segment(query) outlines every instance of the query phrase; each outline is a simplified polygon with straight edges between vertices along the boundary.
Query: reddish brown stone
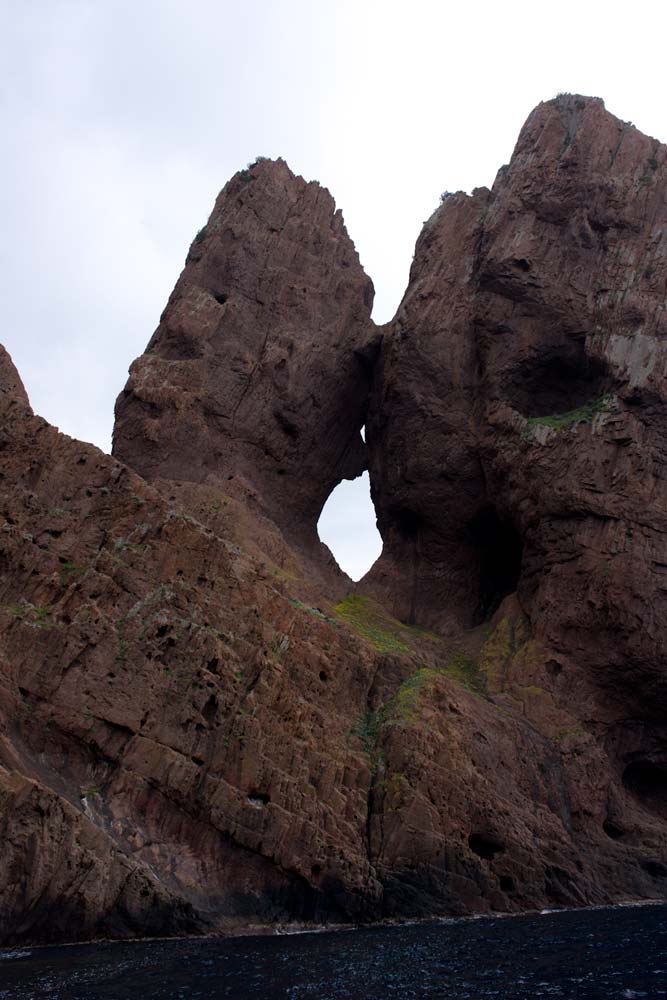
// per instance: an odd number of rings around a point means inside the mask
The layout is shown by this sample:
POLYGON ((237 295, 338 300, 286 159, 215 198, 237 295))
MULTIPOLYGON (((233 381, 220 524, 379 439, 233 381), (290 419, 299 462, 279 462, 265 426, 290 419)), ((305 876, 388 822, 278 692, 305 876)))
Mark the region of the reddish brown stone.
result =
POLYGON ((133 364, 129 380, 117 403, 113 453, 150 480, 158 478, 215 484, 269 515, 300 548, 318 549, 316 523, 328 495, 343 478, 356 478, 367 465, 360 431, 366 410, 375 333, 369 317, 374 294, 329 191, 293 175, 284 161, 260 161, 234 176, 221 192, 206 226, 193 241, 185 266, 146 353, 133 364))
POLYGON ((667 885, 667 744, 665 738, 665 421, 666 149, 611 117, 598 100, 565 97, 536 108, 492 190, 446 198, 420 236, 408 290, 394 322, 381 332, 368 321, 370 287, 327 193, 294 177, 283 163, 262 162, 226 185, 146 354, 135 365, 119 405, 114 458, 64 436, 33 414, 9 356, 0 352, 0 731, 0 942, 229 930, 290 921, 344 921, 664 898, 667 885), (333 606, 345 580, 318 550, 314 523, 330 488, 366 462, 358 433, 366 417, 372 362, 382 333, 368 420, 370 471, 385 551, 353 596, 333 606))

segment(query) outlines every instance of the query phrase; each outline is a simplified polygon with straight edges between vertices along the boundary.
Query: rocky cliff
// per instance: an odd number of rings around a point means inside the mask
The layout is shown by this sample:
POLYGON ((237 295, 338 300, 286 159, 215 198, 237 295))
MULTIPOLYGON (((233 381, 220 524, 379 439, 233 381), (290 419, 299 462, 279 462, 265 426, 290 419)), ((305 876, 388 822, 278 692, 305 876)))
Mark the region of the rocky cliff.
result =
POLYGON ((195 242, 157 330, 118 400, 113 458, 63 435, 34 415, 9 356, 0 352, 0 468, 3 523, 0 552, 0 837, 0 942, 232 930, 259 923, 364 920, 595 903, 667 896, 666 538, 667 148, 607 114, 601 101, 567 95, 537 107, 492 189, 445 197, 420 235, 406 295, 393 322, 383 329, 371 323, 372 289, 328 192, 293 175, 283 162, 260 161, 229 181, 195 242), (384 553, 364 580, 352 586, 317 539, 316 520, 333 486, 369 467, 384 553))
POLYGON ((295 548, 321 558, 316 524, 326 499, 342 478, 355 478, 368 466, 361 434, 368 403, 372 362, 380 340, 370 319, 374 292, 328 190, 293 175, 284 162, 261 160, 234 176, 220 194, 208 221, 192 243, 183 272, 145 354, 133 363, 128 382, 117 403, 113 453, 151 482, 158 478, 211 484, 235 496, 279 526, 295 548))

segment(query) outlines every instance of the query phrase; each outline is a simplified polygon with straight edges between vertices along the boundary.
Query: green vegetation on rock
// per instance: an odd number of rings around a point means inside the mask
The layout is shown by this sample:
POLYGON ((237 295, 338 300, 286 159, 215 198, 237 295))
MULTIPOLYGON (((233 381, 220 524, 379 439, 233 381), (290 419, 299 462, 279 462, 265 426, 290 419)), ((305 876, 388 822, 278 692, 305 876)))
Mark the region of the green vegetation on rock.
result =
POLYGON ((51 605, 43 606, 35 606, 27 603, 25 604, 14 605, 9 607, 10 613, 19 621, 31 627, 43 629, 49 629, 61 627, 53 620, 53 609, 51 605))
POLYGON ((349 733, 349 737, 355 737, 360 740, 364 751, 369 759, 371 770, 375 773, 380 765, 384 760, 384 755, 379 748, 379 744, 383 725, 385 721, 385 712, 383 707, 377 710, 369 710, 357 719, 349 733))
POLYGON ((101 794, 103 791, 103 786, 95 786, 84 790, 82 790, 80 794, 80 798, 83 799, 91 795, 101 794))
POLYGON ((319 608, 312 607, 305 604, 298 599, 294 598, 291 598, 291 603, 300 609, 307 612, 313 616, 325 621, 336 624, 335 619, 332 618, 323 613, 319 608))
POLYGON ((596 399, 590 400, 578 408, 564 413, 527 418, 527 428, 538 426, 546 426, 557 431, 567 430, 581 423, 591 423, 596 416, 609 411, 612 401, 612 397, 606 395, 596 399))
POLYGON ((368 597, 354 594, 348 596, 334 608, 337 617, 350 625, 364 639, 370 642, 380 653, 412 653, 414 639, 428 639, 439 641, 439 637, 428 631, 417 626, 406 625, 388 614, 379 604, 368 597))

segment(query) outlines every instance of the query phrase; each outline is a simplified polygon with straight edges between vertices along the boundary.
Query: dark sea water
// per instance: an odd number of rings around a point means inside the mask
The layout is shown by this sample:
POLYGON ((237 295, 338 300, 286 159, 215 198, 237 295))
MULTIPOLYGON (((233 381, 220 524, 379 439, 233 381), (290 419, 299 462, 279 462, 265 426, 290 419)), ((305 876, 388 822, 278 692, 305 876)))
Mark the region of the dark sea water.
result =
POLYGON ((667 905, 556 912, 544 915, 456 920, 437 923, 309 934, 219 939, 113 943, 0 952, 0 997, 63 1000, 176 1000, 182 998, 249 1000, 432 1000, 477 1000, 483 998, 567 998, 573 1000, 620 1000, 667 997, 667 905))

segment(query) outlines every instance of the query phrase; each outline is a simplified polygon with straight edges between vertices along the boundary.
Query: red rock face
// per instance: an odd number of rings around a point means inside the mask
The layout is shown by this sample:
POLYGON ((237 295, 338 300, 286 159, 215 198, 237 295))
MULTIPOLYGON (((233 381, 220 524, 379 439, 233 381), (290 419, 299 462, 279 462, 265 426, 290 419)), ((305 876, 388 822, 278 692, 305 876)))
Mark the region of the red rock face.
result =
POLYGON ((150 480, 158 478, 215 483, 266 512, 300 547, 317 545, 316 522, 329 493, 344 478, 354 478, 367 467, 361 430, 367 405, 374 330, 369 318, 374 293, 330 194, 316 183, 307 184, 282 162, 261 161, 234 176, 220 194, 208 222, 192 243, 185 267, 145 354, 132 365, 130 378, 117 403, 113 453, 150 480))
POLYGON ((370 287, 328 194, 294 177, 283 163, 261 163, 229 182, 191 254, 161 323, 119 400, 114 458, 60 434, 33 413, 12 362, 0 351, 0 805, 0 942, 239 930, 260 923, 341 921, 538 908, 666 896, 667 748, 665 737, 664 476, 667 149, 608 115, 600 101, 565 96, 534 111, 492 190, 448 197, 420 236, 408 290, 392 325, 380 332, 369 321, 370 287), (315 520, 330 488, 367 461, 357 432, 366 421, 372 483, 384 554, 355 592, 339 602, 344 579, 316 548, 315 520))
POLYGON ((664 548, 662 415, 665 403, 667 248, 667 149, 608 114, 600 100, 566 97, 537 107, 524 126, 510 165, 500 171, 493 190, 448 197, 427 224, 419 242, 408 290, 384 345, 369 424, 372 484, 386 551, 367 581, 402 616, 439 629, 470 627, 489 619, 505 596, 516 591, 537 635, 563 657, 586 662, 598 680, 648 710, 664 699, 665 606, 661 579, 664 548))

